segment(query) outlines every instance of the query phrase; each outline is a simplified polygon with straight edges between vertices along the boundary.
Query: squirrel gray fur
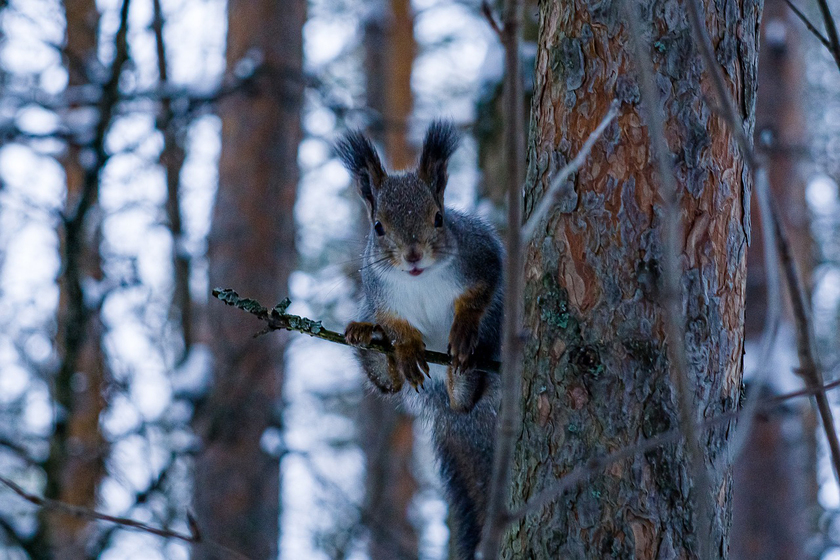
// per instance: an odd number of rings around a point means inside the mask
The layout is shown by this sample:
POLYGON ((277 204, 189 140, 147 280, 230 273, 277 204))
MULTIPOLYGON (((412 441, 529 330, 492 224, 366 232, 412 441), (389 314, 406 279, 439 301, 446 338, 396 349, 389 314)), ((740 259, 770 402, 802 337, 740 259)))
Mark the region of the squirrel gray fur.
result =
POLYGON ((345 335, 350 344, 363 345, 376 338, 389 339, 395 350, 392 356, 359 350, 359 356, 368 378, 382 393, 400 393, 406 406, 431 423, 433 442, 452 517, 455 547, 459 560, 472 559, 481 537, 492 465, 498 395, 498 374, 475 369, 476 357, 498 359, 500 351, 500 330, 503 301, 502 272, 503 249, 494 228, 475 216, 444 207, 443 200, 448 177, 447 162, 457 146, 458 134, 449 121, 434 121, 427 130, 417 170, 387 174, 371 141, 359 132, 350 133, 337 143, 337 153, 352 175, 367 206, 371 226, 361 271, 363 291, 360 321, 348 324, 345 335), (425 363, 424 349, 449 352, 453 364, 447 367, 425 363), (412 389, 402 390, 406 380, 412 389))

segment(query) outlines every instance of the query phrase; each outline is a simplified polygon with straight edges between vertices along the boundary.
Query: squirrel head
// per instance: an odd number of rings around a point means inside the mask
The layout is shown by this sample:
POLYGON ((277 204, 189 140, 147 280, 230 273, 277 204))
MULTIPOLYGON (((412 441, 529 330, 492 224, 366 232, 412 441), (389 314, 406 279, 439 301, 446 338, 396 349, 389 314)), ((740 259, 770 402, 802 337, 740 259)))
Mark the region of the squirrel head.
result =
POLYGON ((360 194, 366 203, 371 226, 371 237, 375 251, 371 258, 416 276, 451 254, 443 199, 448 178, 447 163, 458 144, 458 134, 451 121, 433 121, 427 130, 417 168, 413 170, 390 174, 386 172, 371 141, 360 132, 350 132, 337 143, 336 151, 345 166, 353 176, 360 194))

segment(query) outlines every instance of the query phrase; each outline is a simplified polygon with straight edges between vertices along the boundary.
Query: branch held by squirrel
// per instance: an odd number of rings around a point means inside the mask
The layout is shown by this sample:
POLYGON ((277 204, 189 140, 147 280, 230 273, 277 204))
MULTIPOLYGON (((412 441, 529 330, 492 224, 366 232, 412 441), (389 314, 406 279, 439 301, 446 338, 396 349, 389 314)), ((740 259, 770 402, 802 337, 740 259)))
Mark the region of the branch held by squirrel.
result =
MULTIPOLYGON (((290 299, 286 298, 271 309, 266 308, 257 301, 250 298, 242 298, 235 290, 228 288, 216 288, 212 290, 212 295, 226 304, 247 312, 266 323, 266 327, 254 335, 256 337, 277 330, 284 330, 302 333, 317 338, 342 345, 351 346, 346 340, 343 334, 323 327, 321 321, 317 321, 304 317, 286 313, 291 303, 290 299)), ((386 354, 393 354, 394 348, 390 341, 383 339, 377 339, 361 349, 386 354)), ((427 364, 450 365, 451 359, 446 353, 426 350, 424 356, 427 364)), ((498 372, 500 364, 496 361, 478 358, 477 369, 489 372, 498 372)))

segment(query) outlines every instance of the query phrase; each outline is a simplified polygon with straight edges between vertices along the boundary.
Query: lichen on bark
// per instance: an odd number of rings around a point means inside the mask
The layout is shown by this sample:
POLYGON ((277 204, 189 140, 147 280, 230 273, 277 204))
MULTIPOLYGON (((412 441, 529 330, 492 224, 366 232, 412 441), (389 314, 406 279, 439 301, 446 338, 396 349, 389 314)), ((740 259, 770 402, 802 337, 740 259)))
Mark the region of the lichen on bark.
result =
MULTIPOLYGON (((542 2, 525 197, 526 212, 532 211, 559 166, 572 158, 616 98, 623 102, 618 119, 612 123, 573 182, 574 191, 559 204, 529 247, 525 269, 525 326, 533 335, 525 348, 522 402, 524 420, 515 456, 512 504, 515 508, 590 457, 605 454, 677 427, 677 405, 669 374, 663 309, 660 303, 663 205, 658 193, 658 178, 640 108, 639 87, 619 1, 542 2)), ((706 102, 712 88, 693 43, 683 1, 663 0, 636 5, 646 26, 666 128, 665 133, 679 187, 682 223, 681 280, 688 368, 700 419, 731 411, 738 405, 742 373, 745 254, 749 233, 749 176, 737 147, 722 118, 706 102)), ((507 535, 505 558, 694 558, 696 549, 691 481, 683 445, 669 445, 612 465, 546 507, 513 524, 507 535)), ((706 4, 707 25, 748 134, 753 126, 758 22, 761 6, 750 0, 725 0, 706 4)), ((702 442, 713 486, 712 551, 721 558, 727 555, 731 486, 730 473, 712 469, 733 426, 725 426, 704 434, 702 442)))

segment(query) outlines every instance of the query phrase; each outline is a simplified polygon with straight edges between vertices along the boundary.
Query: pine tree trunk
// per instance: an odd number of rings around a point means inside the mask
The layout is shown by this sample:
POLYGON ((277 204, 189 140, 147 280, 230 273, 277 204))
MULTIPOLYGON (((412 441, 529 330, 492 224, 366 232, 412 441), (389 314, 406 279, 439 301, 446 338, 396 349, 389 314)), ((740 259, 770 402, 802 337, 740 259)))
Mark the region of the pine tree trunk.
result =
MULTIPOLYGON (((50 441, 50 454, 44 466, 46 480, 45 497, 84 507, 95 507, 98 486, 105 471, 106 444, 98 421, 105 405, 106 366, 101 344, 102 328, 98 309, 86 302, 83 287, 87 280, 101 281, 100 229, 96 212, 84 211, 77 213, 74 224, 63 223, 60 230, 62 266, 56 339, 61 361, 52 386, 56 404, 64 413, 57 416, 54 432, 50 441)), ((64 5, 66 24, 66 41, 64 56, 70 88, 89 85, 88 63, 96 57, 99 14, 94 0, 65 0, 64 5)), ((33 558, 64 558, 72 560, 85 558, 89 520, 42 511, 39 516, 40 525, 32 540, 29 552, 33 558)), ((98 161, 93 184, 81 161, 82 147, 71 141, 61 161, 65 174, 67 198, 66 211, 71 215, 81 199, 89 195, 96 199, 99 187, 97 177, 103 163, 98 161)))
MULTIPOLYGON (((229 2, 227 65, 231 72, 245 56, 262 60, 254 85, 222 102, 222 147, 218 190, 209 245, 209 273, 211 286, 228 286, 264 302, 276 302, 286 294, 288 277, 296 262, 293 208, 298 181, 297 152, 302 133, 300 119, 303 92, 302 33, 306 10, 306 1, 234 0, 229 2)), ((251 558, 273 558, 278 554, 280 502, 279 458, 261 448, 261 438, 268 428, 282 429, 280 416, 283 349, 278 336, 253 337, 262 327, 258 320, 218 304, 208 306, 214 356, 213 387, 196 416, 195 428, 204 444, 196 459, 194 497, 195 510, 201 531, 208 537, 251 558)), ((199 545, 194 548, 194 558, 207 559, 216 557, 199 545)))
MULTIPOLYGON (((529 247, 525 268, 525 327, 531 334, 525 350, 522 404, 524 419, 515 457, 512 502, 515 507, 583 462, 677 427, 677 404, 669 373, 663 313, 660 301, 663 213, 653 158, 640 109, 639 89, 620 3, 551 0, 540 4, 540 26, 525 197, 526 213, 531 212, 557 168, 574 156, 616 96, 622 103, 619 116, 596 145, 588 161, 529 247)), ((702 420, 737 408, 741 383, 744 321, 745 256, 749 235, 749 176, 727 126, 705 101, 712 88, 693 43, 683 2, 668 0, 640 6, 666 121, 666 138, 673 157, 682 207, 682 290, 689 374, 702 420)), ((695 517, 696 492, 691 486, 684 445, 665 445, 593 473, 588 480, 514 525, 507 534, 506 558, 696 558, 695 517)), ((750 134, 754 120, 757 35, 760 7, 746 0, 706 4, 706 22, 731 91, 750 134)), ((701 440, 712 483, 712 536, 705 536, 715 557, 727 557, 731 506, 731 474, 712 470, 732 428, 724 425, 704 434, 701 440)))

